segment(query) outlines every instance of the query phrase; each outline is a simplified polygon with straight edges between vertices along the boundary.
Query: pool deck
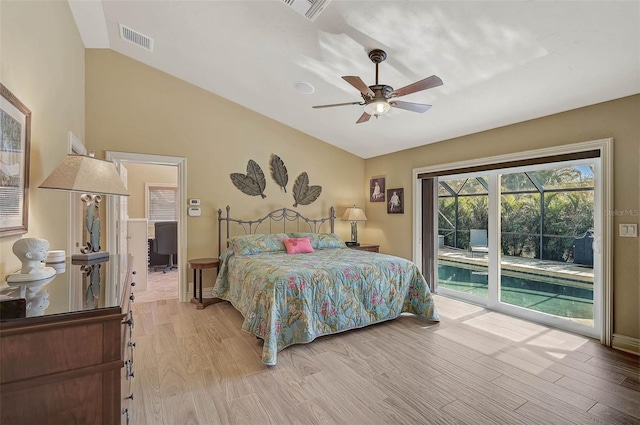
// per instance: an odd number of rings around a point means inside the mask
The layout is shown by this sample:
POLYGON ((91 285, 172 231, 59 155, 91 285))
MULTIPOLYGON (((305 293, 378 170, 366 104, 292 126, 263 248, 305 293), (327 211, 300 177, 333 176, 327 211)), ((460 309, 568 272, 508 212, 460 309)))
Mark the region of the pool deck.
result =
MULTIPOLYGON (((592 285, 594 277, 593 268, 566 263, 561 262, 520 257, 502 256, 501 265, 502 263, 503 274, 521 273, 534 274, 537 276, 546 278, 552 281, 555 279, 564 279, 572 281, 576 281, 585 284, 592 285)), ((488 263, 487 254, 476 253, 472 256, 470 251, 446 247, 438 249, 438 258, 443 264, 450 263, 461 263, 481 267, 487 267, 488 263)))

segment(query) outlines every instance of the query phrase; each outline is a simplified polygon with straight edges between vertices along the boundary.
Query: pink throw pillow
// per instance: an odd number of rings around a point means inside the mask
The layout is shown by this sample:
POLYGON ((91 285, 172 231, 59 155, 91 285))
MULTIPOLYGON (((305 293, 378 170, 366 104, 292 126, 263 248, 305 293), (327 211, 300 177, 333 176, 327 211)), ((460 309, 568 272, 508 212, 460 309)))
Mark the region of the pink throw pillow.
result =
POLYGON ((311 245, 309 238, 284 238, 283 242, 286 248, 288 254, 314 253, 314 251, 311 245))

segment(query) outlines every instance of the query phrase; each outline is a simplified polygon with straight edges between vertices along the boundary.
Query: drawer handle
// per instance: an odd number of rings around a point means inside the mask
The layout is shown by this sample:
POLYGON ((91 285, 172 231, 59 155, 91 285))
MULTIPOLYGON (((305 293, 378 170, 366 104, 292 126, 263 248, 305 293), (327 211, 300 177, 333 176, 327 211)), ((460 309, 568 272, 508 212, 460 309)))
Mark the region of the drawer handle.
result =
POLYGON ((134 271, 132 271, 132 274, 135 275, 137 273, 134 269, 134 271))
POLYGON ((131 286, 134 287, 136 284, 136 282, 131 282, 131 286))
POLYGON ((134 400, 134 396, 132 392, 130 395, 131 396, 129 396, 124 399, 127 399, 134 400))
POLYGON ((132 330, 134 326, 134 320, 132 312, 130 310, 129 314, 129 318, 125 321, 121 323, 129 325, 132 330))
POLYGON ((127 379, 132 378, 134 377, 133 364, 132 360, 127 360, 125 363, 126 373, 126 377, 127 379))
POLYGON ((126 420, 126 424, 128 425, 130 420, 130 414, 128 409, 126 408, 124 408, 122 414, 125 416, 126 420))
POLYGON ((133 303, 135 300, 135 295, 132 293, 129 298, 130 298, 130 299, 133 303))
POLYGON ((134 348, 136 347, 136 343, 131 341, 129 341, 128 344, 128 346, 134 348))

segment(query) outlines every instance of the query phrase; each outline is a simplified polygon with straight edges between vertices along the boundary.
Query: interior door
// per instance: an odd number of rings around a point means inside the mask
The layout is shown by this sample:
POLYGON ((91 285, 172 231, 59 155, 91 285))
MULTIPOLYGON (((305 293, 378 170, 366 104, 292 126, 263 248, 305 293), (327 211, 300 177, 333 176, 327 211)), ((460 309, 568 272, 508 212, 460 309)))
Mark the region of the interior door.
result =
MULTIPOLYGON (((114 196, 115 200, 115 207, 117 212, 116 231, 116 244, 118 253, 121 254, 121 258, 126 258, 128 253, 128 238, 127 240, 128 227, 127 223, 128 219, 128 197, 124 196, 114 196)), ((121 163, 117 163, 116 165, 124 185, 128 188, 128 173, 126 167, 121 163)), ((124 282, 126 275, 126 267, 120 267, 121 274, 119 282, 124 282)))
MULTIPOLYGON (((116 206, 118 213, 117 230, 118 228, 117 237, 118 252, 124 256, 128 253, 127 236, 128 229, 127 225, 128 215, 128 197, 124 196, 116 197, 116 206)), ((128 173, 126 168, 121 162, 119 165, 119 172, 125 186, 128 187, 128 173)))

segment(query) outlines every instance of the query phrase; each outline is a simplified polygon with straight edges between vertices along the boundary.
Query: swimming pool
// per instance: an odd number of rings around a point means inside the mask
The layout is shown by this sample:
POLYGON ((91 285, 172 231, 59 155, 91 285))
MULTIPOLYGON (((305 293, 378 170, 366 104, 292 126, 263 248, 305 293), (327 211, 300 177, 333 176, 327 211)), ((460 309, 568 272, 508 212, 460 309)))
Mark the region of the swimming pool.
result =
MULTIPOLYGON (((593 289, 591 284, 585 282, 562 278, 503 270, 501 278, 500 301, 506 303, 565 318, 587 320, 593 320, 593 289)), ((438 283, 440 287, 471 294, 484 298, 488 298, 488 275, 486 266, 440 261, 438 267, 438 283)))

